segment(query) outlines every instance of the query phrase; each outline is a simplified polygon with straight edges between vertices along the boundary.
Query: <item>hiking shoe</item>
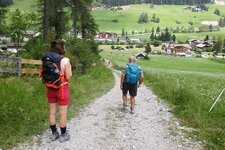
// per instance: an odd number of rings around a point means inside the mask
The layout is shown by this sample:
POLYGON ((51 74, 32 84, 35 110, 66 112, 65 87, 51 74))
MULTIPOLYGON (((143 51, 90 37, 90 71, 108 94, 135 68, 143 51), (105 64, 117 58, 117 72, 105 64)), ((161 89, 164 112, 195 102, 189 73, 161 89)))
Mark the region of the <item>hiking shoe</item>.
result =
POLYGON ((59 132, 57 131, 53 133, 52 134, 50 137, 51 140, 54 141, 58 139, 59 137, 59 132))
POLYGON ((70 136, 68 132, 66 130, 66 133, 60 135, 59 140, 60 143, 62 143, 66 141, 70 140, 70 136))
POLYGON ((130 113, 133 114, 135 114, 135 112, 134 108, 131 108, 131 109, 130 113))

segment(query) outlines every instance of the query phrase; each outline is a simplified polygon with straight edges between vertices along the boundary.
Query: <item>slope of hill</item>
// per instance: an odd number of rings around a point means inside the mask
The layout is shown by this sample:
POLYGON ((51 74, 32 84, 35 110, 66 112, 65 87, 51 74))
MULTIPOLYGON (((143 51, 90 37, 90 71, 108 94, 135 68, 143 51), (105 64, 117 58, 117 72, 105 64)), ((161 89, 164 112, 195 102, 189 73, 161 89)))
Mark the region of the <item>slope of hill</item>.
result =
POLYGON ((35 12, 37 7, 36 6, 36 0, 14 0, 13 2, 15 3, 9 7, 11 10, 17 9, 17 8, 27 12, 35 12))

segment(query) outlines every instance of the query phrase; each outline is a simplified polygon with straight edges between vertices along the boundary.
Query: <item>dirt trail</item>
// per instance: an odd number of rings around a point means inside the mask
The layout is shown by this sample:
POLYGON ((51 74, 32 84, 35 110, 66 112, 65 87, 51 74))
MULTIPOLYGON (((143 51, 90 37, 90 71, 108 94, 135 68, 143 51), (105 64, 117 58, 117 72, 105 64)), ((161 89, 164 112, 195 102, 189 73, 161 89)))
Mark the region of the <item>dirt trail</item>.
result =
POLYGON ((118 73, 114 72, 115 80, 115 84, 114 88, 100 98, 98 98, 81 112, 78 116, 71 120, 68 125, 71 137, 70 141, 63 143, 58 143, 60 141, 50 142, 49 137, 51 133, 49 130, 40 135, 33 137, 32 141, 28 143, 22 144, 13 149, 54 150, 136 150, 180 150, 178 149, 187 150, 197 150, 202 149, 200 142, 193 141, 191 138, 187 138, 185 133, 191 130, 180 126, 176 118, 175 119, 166 105, 158 101, 156 96, 148 88, 143 85, 139 89, 136 104, 136 111, 134 115, 129 113, 130 112, 125 113, 121 111, 122 106, 121 91, 119 88, 119 82, 120 82, 118 73))

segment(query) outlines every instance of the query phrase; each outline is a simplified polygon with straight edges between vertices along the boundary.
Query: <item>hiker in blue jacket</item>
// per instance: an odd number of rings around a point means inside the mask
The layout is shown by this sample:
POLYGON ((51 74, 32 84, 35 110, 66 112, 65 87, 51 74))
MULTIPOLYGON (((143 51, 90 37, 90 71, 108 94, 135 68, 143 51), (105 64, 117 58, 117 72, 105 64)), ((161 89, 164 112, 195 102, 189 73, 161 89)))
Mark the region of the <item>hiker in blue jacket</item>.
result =
POLYGON ((136 63, 136 59, 134 56, 130 56, 128 60, 129 62, 125 67, 123 71, 122 71, 120 87, 122 90, 123 107, 123 111, 126 111, 127 109, 128 103, 127 94, 129 90, 130 99, 130 103, 131 105, 130 110, 131 114, 133 114, 135 113, 134 109, 135 101, 135 96, 137 96, 137 90, 140 86, 144 78, 143 72, 140 67, 136 63))

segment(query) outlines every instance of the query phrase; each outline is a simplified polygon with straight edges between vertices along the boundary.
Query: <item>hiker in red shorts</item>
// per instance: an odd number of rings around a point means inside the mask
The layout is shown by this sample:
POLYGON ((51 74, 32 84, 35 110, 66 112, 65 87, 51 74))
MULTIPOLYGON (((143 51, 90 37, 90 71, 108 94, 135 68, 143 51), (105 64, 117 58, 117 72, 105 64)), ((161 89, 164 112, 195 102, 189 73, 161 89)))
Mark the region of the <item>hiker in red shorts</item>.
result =
POLYGON ((67 130, 67 116, 68 106, 70 102, 70 94, 69 81, 72 77, 72 73, 70 61, 68 58, 64 57, 65 51, 63 42, 58 40, 54 40, 56 41, 51 42, 51 49, 50 51, 56 52, 62 56, 60 63, 60 70, 62 77, 63 75, 63 80, 61 85, 60 88, 56 89, 50 88, 46 88, 48 92, 46 92, 49 104, 50 111, 49 114, 49 121, 50 127, 52 131, 51 140, 54 141, 59 138, 60 143, 61 142, 67 141, 71 138, 67 130), (59 107, 59 113, 60 115, 59 124, 61 132, 61 136, 59 133, 56 126, 56 110, 58 105, 59 107))
POLYGON ((127 96, 128 90, 129 92, 130 98, 130 102, 131 106, 130 109, 131 114, 133 114, 135 113, 134 109, 135 101, 135 97, 137 94, 137 88, 140 87, 141 84, 144 78, 144 76, 142 71, 140 67, 134 62, 136 62, 136 58, 134 56, 130 56, 128 60, 129 62, 125 67, 123 71, 122 71, 120 87, 122 90, 123 106, 123 110, 126 111, 127 103, 128 101, 127 96))

